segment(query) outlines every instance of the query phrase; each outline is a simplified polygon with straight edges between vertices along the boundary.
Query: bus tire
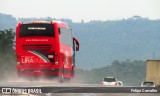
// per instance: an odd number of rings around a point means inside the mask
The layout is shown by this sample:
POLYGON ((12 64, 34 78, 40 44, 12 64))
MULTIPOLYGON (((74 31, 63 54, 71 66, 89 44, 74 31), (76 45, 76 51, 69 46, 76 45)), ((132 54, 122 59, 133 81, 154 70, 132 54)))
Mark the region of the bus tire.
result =
POLYGON ((62 83, 64 82, 64 78, 62 77, 61 76, 59 82, 62 83))
POLYGON ((64 82, 68 83, 71 82, 71 78, 69 78, 65 77, 64 80, 64 82))
POLYGON ((64 82, 64 70, 63 68, 61 74, 59 78, 59 82, 62 83, 64 82))

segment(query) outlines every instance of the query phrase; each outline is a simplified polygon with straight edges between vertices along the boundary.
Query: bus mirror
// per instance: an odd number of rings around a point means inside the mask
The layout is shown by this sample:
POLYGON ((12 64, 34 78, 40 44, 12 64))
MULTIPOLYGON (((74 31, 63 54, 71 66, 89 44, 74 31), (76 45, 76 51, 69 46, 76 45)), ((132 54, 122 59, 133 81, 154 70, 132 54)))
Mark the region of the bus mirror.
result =
POLYGON ((79 47, 80 46, 76 45, 76 51, 79 51, 79 47))
POLYGON ((79 51, 79 42, 78 41, 74 36, 73 39, 75 41, 76 45, 76 51, 79 51))
POLYGON ((59 36, 61 33, 60 28, 58 28, 59 36))

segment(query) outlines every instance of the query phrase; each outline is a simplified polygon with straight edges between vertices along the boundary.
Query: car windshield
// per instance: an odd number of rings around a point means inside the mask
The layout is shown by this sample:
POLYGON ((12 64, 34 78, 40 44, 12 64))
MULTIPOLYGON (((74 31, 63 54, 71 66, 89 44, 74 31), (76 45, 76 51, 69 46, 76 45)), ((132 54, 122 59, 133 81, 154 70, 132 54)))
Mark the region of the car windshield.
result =
POLYGON ((104 81, 109 82, 115 82, 117 80, 114 78, 104 78, 104 81))
POLYGON ((144 82, 143 85, 148 86, 153 86, 155 84, 152 82, 144 82))

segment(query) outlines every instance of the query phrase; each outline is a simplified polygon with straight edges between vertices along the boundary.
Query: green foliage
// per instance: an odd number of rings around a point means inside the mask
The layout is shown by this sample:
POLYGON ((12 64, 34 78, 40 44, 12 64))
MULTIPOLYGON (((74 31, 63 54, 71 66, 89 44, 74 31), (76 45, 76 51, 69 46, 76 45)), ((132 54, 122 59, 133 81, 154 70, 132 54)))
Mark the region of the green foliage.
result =
POLYGON ((13 45, 13 41, 15 36, 15 32, 13 32, 13 29, 9 29, 7 30, 3 30, 5 31, 0 30, 0 54, 5 54, 11 50, 13 45))
POLYGON ((1 76, 0 80, 4 80, 10 76, 12 76, 15 72, 15 63, 16 65, 15 60, 15 56, 14 51, 12 47, 13 47, 13 40, 15 36, 15 31, 14 33, 12 29, 8 29, 6 30, 0 30, 0 78, 1 76))

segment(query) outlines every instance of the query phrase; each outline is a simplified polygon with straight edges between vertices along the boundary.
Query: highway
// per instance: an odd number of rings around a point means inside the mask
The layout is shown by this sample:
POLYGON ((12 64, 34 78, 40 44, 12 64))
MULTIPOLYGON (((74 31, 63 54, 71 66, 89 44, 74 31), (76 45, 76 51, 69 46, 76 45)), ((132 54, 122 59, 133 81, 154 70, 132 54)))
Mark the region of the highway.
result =
MULTIPOLYGON (((121 87, 108 87, 98 84, 84 84, 75 82, 65 83, 59 83, 58 81, 54 80, 53 81, 49 80, 42 80, 34 81, 20 80, 18 81, 10 81, 0 82, 1 92, 2 93, 2 88, 11 88, 28 89, 33 88, 41 89, 42 93, 38 93, 34 94, 31 92, 32 93, 28 93, 18 94, 19 95, 18 96, 156 96, 160 96, 160 93, 139 93, 129 92, 132 88, 134 90, 139 88, 141 87, 133 87, 129 86, 121 87), (131 89, 129 89, 130 87, 131 89)), ((13 95, 11 96, 17 96, 16 93, 13 95)), ((2 94, 0 96, 4 96, 6 95, 2 94)), ((154 89, 156 90, 156 88, 151 88, 154 89)), ((9 96, 8 94, 7 96, 9 96)))

